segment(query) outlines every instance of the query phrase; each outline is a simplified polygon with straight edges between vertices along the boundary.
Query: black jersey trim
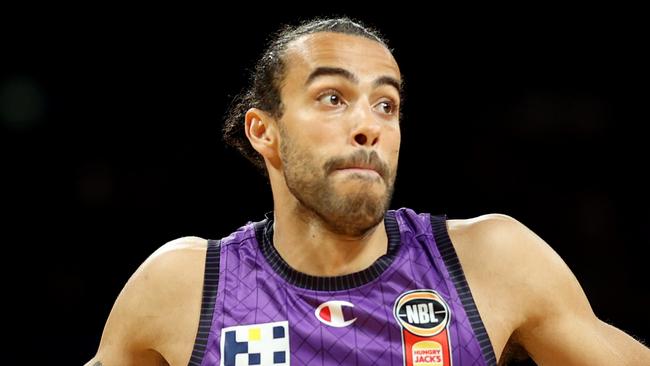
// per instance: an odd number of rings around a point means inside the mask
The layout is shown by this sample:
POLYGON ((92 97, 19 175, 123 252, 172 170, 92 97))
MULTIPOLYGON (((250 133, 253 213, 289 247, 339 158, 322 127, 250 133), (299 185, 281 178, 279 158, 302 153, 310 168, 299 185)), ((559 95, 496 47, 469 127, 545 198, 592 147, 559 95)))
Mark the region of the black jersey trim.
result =
POLYGON ((267 214, 265 220, 257 223, 255 227, 256 237, 264 256, 271 267, 279 276, 289 283, 301 288, 323 291, 338 291, 356 288, 372 281, 382 274, 394 260, 401 243, 400 231, 394 211, 388 210, 383 218, 388 238, 388 244, 387 253, 378 258, 370 267, 358 272, 346 275, 330 277, 320 277, 308 275, 297 271, 288 265, 279 254, 273 244, 273 214, 267 214))
POLYGON ((483 323, 473 298, 457 255, 447 231, 446 220, 446 216, 437 216, 431 215, 431 224, 436 244, 459 296, 478 342, 487 365, 497 365, 495 354, 490 340, 483 323))
POLYGON ((189 366, 200 366, 202 362, 206 349, 216 301, 219 279, 220 251, 221 249, 220 240, 208 240, 208 245, 206 255, 204 279, 201 310, 199 324, 193 350, 189 362, 189 366))

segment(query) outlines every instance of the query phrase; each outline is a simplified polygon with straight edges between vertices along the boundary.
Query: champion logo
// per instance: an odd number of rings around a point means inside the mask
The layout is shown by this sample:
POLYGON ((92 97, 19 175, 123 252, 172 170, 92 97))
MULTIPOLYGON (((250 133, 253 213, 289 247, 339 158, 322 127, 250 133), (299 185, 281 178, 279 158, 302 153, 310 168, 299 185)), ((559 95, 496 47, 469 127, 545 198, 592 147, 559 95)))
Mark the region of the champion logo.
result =
POLYGON ((349 311, 345 311, 344 315, 344 307, 351 308, 355 306, 350 302, 338 300, 333 300, 321 304, 315 311, 315 315, 318 320, 327 325, 334 327, 345 327, 353 323, 357 318, 350 318, 349 311), (348 319, 346 321, 346 314, 348 319))

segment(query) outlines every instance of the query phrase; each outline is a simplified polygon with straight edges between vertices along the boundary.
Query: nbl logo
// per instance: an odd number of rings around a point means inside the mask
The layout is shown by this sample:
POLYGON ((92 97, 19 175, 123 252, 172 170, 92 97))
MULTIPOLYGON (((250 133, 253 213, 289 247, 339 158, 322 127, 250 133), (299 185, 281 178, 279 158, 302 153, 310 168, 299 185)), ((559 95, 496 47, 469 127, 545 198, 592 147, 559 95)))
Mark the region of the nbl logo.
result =
POLYGON ((409 366, 413 365, 422 366, 451 366, 451 358, 448 328, 450 317, 450 311, 443 298, 433 290, 424 289, 406 292, 399 296, 395 303, 394 310, 395 317, 402 329, 402 336, 404 356, 404 365, 409 366))
POLYGON ((435 293, 412 293, 404 295, 398 299, 396 313, 398 320, 404 328, 417 335, 428 336, 432 336, 440 332, 447 324, 449 311, 446 306, 435 293))

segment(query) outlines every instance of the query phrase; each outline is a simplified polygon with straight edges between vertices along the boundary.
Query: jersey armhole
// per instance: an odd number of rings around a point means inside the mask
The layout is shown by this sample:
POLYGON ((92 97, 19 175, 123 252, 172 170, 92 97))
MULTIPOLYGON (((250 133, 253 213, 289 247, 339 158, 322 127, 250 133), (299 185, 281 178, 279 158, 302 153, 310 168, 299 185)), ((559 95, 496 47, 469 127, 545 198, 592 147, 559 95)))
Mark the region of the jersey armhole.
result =
POLYGON ((431 215, 430 217, 432 230, 436 244, 464 308, 478 342, 487 365, 497 365, 496 358, 492 345, 474 301, 463 271, 456 252, 447 231, 447 220, 446 216, 437 216, 431 215))
POLYGON ((221 250, 220 240, 208 240, 208 245, 206 255, 205 267, 200 318, 196 337, 189 363, 190 366, 200 366, 202 362, 205 352, 211 327, 216 300, 219 281, 220 249, 221 250))

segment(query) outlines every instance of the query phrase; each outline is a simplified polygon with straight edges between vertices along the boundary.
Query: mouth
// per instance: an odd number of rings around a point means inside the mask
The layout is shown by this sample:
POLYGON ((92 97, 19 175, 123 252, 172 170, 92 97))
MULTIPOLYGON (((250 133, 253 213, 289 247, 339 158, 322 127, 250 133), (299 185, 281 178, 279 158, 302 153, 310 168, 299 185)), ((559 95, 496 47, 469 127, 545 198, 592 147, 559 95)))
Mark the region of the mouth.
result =
POLYGON ((380 177, 380 175, 378 171, 370 167, 354 166, 350 166, 352 167, 346 167, 340 168, 335 171, 336 172, 355 174, 369 175, 373 176, 380 177))
POLYGON ((388 165, 379 157, 377 152, 373 151, 367 151, 359 150, 345 158, 340 157, 331 159, 325 163, 324 168, 328 174, 342 175, 346 175, 352 178, 370 178, 374 180, 387 180, 390 176, 390 171, 388 165))

